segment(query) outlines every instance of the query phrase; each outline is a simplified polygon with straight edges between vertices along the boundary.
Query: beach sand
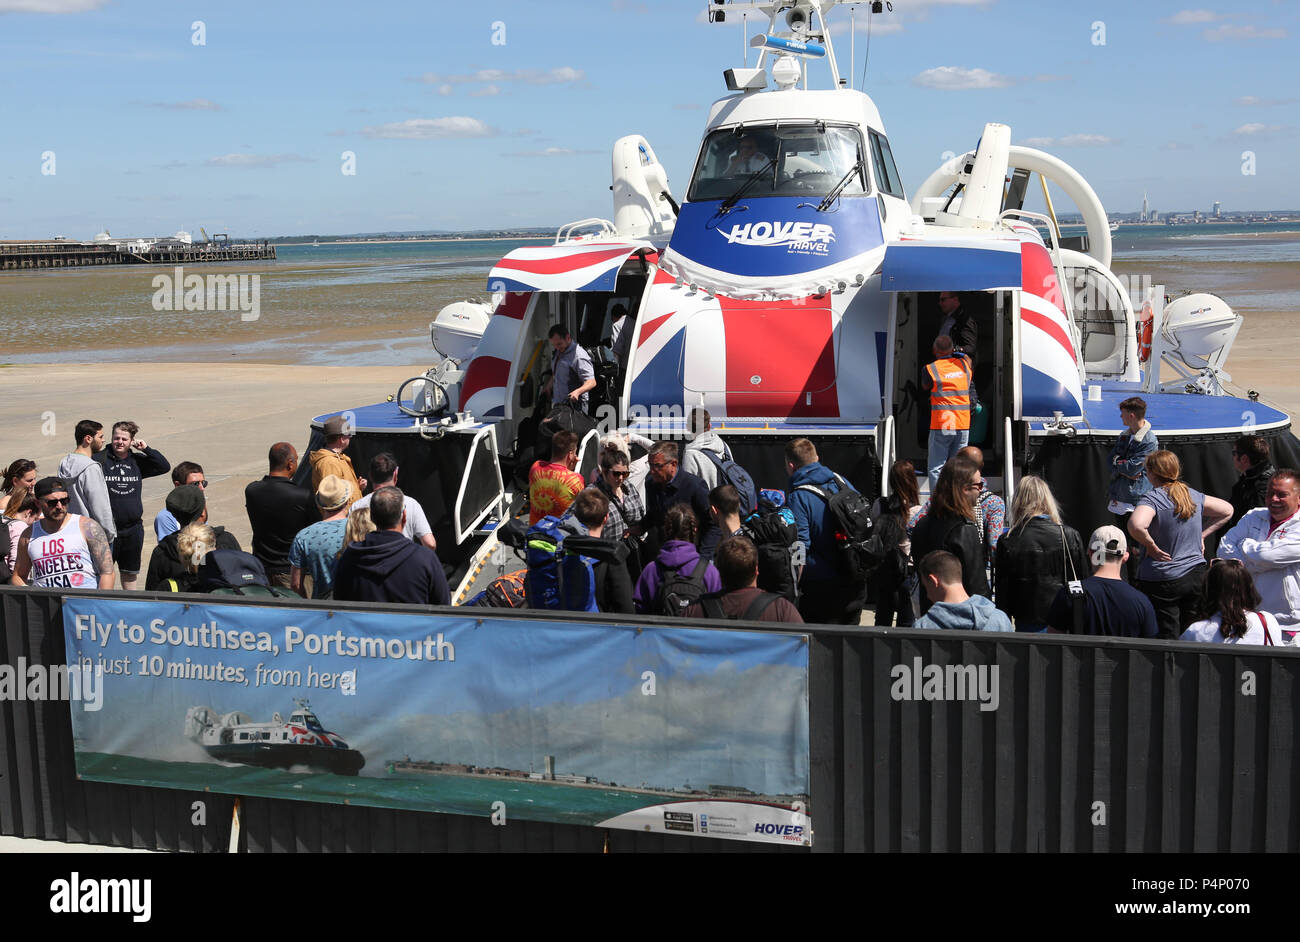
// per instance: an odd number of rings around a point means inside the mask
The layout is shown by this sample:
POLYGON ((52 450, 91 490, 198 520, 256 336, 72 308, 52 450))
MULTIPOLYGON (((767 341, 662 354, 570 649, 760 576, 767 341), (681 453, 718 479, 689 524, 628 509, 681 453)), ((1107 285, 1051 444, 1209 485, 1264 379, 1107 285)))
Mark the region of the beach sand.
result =
MULTIPOLYGON (((105 424, 106 437, 112 422, 127 418, 141 425, 141 437, 173 462, 196 461, 205 468, 211 522, 232 531, 245 549, 250 548, 251 534, 243 502, 244 486, 266 474, 268 446, 283 439, 304 450, 312 417, 334 411, 382 401, 406 379, 422 373, 430 363, 414 352, 410 365, 357 367, 286 365, 258 363, 160 363, 152 362, 51 365, 15 364, 0 366, 0 419, 8 433, 0 459, 5 466, 16 457, 34 458, 40 475, 55 474, 60 460, 71 450, 74 424, 87 416, 105 424)), ((1288 411, 1294 424, 1300 416, 1300 385, 1296 381, 1298 362, 1285 343, 1294 333, 1294 314, 1249 313, 1228 363, 1233 394, 1244 396, 1249 389, 1260 391, 1262 401, 1288 411)), ((168 475, 144 482, 146 536, 143 570, 155 543, 151 523, 172 486, 168 475)), ((362 328, 357 327, 354 342, 364 345, 362 328)))
MULTIPOLYGON (((312 417, 386 399, 405 379, 423 372, 428 365, 359 368, 230 364, 139 363, 54 366, 8 366, 0 369, 0 426, 8 431, 0 460, 5 465, 19 456, 36 460, 40 476, 56 474, 59 461, 72 449, 75 424, 84 417, 103 422, 107 439, 113 422, 128 419, 140 424, 140 437, 174 464, 194 460, 205 469, 210 524, 224 526, 249 550, 252 538, 242 495, 246 484, 267 474, 267 451, 273 443, 286 440, 302 451, 306 446, 312 417)), ((172 486, 169 474, 145 480, 143 492, 146 536, 140 585, 155 543, 152 522, 172 486)))

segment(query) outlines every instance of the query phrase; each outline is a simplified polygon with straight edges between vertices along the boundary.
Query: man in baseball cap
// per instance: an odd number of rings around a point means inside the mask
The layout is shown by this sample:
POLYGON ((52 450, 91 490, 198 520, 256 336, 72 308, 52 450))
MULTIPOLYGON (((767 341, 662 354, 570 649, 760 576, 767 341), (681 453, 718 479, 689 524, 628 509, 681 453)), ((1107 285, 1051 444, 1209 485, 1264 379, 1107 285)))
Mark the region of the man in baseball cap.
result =
POLYGON ((47 477, 36 482, 33 492, 43 516, 27 528, 19 540, 14 570, 9 580, 16 585, 31 585, 48 588, 96 588, 110 590, 114 588, 114 572, 110 540, 101 526, 92 517, 70 513, 70 491, 64 479, 47 477))
POLYGON ((349 445, 354 428, 349 415, 332 416, 323 424, 324 446, 311 452, 309 458, 312 471, 312 491, 318 491, 323 480, 330 475, 336 475, 345 481, 352 489, 348 504, 361 497, 367 484, 366 479, 358 477, 353 467, 352 460, 345 452, 349 445))
POLYGON ((1154 609, 1149 599, 1142 593, 1122 580, 1121 570, 1129 555, 1126 536, 1117 526, 1107 525, 1096 529, 1089 538, 1087 549, 1094 574, 1080 582, 1071 582, 1059 591, 1049 611, 1048 623, 1052 632, 1135 637, 1156 637, 1158 633, 1154 609))

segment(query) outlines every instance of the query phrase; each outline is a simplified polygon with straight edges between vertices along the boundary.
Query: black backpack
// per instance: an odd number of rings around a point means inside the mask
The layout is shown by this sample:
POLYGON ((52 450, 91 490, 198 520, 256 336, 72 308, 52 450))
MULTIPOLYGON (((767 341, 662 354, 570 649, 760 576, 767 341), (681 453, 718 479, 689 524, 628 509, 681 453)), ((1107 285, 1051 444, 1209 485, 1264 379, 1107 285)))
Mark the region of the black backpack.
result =
POLYGON ((754 543, 758 554, 758 586, 767 592, 782 596, 796 605, 799 597, 798 584, 799 569, 806 561, 806 549, 799 539, 792 512, 787 508, 752 514, 742 525, 741 533, 754 543))
POLYGON ((701 557, 697 562, 689 576, 683 576, 675 569, 665 570, 656 560, 654 564, 661 578, 660 588, 656 596, 657 601, 656 608, 659 614, 675 617, 683 617, 690 606, 700 601, 707 591, 704 584, 704 575, 709 562, 701 557))
POLYGON ((270 582, 261 561, 251 554, 240 550, 226 549, 214 549, 208 553, 199 567, 196 578, 196 590, 200 592, 211 592, 215 590, 241 589, 257 586, 269 588, 270 582))
POLYGON ((860 582, 884 559, 886 549, 879 539, 873 540, 872 504, 864 495, 852 489, 840 475, 835 474, 834 479, 840 488, 832 495, 819 487, 807 484, 799 485, 797 489, 810 491, 826 501, 833 526, 834 536, 839 567, 852 582, 860 582))

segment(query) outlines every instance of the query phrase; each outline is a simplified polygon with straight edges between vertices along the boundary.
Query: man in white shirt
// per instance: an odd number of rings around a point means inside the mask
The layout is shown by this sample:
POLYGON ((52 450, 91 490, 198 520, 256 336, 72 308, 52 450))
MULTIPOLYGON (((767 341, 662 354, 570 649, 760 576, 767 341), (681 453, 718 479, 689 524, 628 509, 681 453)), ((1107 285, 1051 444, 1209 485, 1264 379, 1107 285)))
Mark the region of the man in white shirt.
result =
POLYGON ((1265 507, 1248 511, 1220 542, 1217 554, 1219 558, 1240 560, 1251 574, 1261 598, 1261 609, 1274 615, 1283 631, 1294 632, 1300 629, 1300 472, 1283 467, 1273 474, 1268 486, 1265 507))
MULTIPOLYGON (((421 505, 413 497, 403 494, 405 518, 402 531, 407 538, 436 551, 436 541, 421 505)), ((349 512, 369 506, 373 493, 382 487, 397 487, 398 467, 395 457, 390 453, 377 454, 370 462, 370 480, 375 483, 371 494, 365 496, 352 503, 349 512)))

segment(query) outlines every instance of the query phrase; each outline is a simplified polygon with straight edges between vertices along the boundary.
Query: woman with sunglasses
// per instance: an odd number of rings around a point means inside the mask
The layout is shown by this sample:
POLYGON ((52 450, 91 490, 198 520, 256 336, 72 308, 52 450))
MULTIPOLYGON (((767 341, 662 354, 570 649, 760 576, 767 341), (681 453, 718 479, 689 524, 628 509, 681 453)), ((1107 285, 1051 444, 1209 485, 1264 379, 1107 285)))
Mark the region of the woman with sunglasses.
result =
POLYGON ((635 578, 641 573, 640 540, 645 509, 641 497, 629 482, 631 464, 628 454, 610 442, 602 447, 598 460, 598 470, 595 485, 609 500, 609 511, 602 535, 607 539, 627 544, 630 552, 627 563, 630 574, 635 578))
MULTIPOLYGON (((979 527, 976 522, 975 505, 983 484, 982 475, 977 465, 968 458, 958 456, 951 459, 943 466, 933 493, 928 514, 916 524, 911 541, 912 560, 917 562, 934 550, 947 550, 961 561, 963 586, 969 595, 991 596, 985 569, 986 564, 979 527)), ((920 615, 928 610, 931 603, 925 594, 921 593, 918 599, 920 615)))

